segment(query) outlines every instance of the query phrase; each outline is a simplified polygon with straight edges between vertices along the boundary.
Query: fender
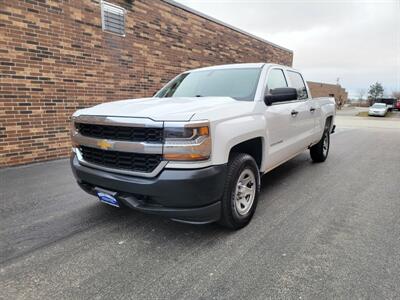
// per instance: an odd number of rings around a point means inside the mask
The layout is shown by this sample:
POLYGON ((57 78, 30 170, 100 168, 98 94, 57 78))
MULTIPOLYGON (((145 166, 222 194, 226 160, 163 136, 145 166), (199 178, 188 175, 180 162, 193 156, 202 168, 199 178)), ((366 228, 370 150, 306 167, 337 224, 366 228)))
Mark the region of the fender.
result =
POLYGON ((330 125, 330 129, 331 131, 334 124, 334 122, 336 107, 333 98, 327 99, 319 98, 322 100, 318 100, 322 102, 320 102, 321 116, 319 120, 318 121, 318 130, 320 133, 318 141, 322 137, 325 127, 325 125, 327 118, 332 117, 332 121, 330 125))
POLYGON ((249 115, 227 120, 224 120, 215 124, 213 130, 213 147, 212 145, 213 161, 216 164, 223 164, 228 162, 230 152, 233 147, 238 144, 245 141, 256 138, 261 137, 263 149, 263 155, 262 160, 264 163, 265 157, 265 147, 267 138, 266 133, 266 124, 264 116, 260 114, 249 115))

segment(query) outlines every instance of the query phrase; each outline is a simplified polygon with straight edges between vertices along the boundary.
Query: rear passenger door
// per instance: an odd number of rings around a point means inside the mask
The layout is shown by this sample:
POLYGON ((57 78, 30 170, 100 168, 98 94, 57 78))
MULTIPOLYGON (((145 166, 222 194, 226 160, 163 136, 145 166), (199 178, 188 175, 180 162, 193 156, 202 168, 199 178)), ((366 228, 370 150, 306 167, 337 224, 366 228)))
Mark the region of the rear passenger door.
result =
POLYGON ((286 70, 287 77, 289 82, 289 87, 297 88, 298 100, 293 102, 292 111, 292 118, 290 124, 290 129, 292 133, 293 143, 293 147, 299 152, 308 147, 312 143, 315 130, 315 117, 318 112, 316 107, 309 94, 304 80, 301 74, 293 70, 286 70))

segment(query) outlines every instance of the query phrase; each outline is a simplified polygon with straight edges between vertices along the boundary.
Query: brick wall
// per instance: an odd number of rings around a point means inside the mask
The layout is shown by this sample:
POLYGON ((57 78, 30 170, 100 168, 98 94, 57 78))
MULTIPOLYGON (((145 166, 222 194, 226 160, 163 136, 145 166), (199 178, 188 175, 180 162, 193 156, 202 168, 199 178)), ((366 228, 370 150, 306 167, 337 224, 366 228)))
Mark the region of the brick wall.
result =
POLYGON ((126 8, 126 36, 122 37, 102 31, 99 1, 57 0, 0 0, 0 167, 15 165, 65 157, 69 154, 69 118, 75 110, 111 100, 150 96, 167 81, 183 70, 207 65, 242 62, 273 62, 292 65, 292 52, 239 32, 166 2, 154 0, 148 1, 110 1, 126 8))
POLYGON ((310 89, 310 90, 312 97, 334 97, 337 104, 341 103, 342 105, 346 103, 348 99, 348 94, 347 92, 341 85, 324 83, 318 82, 313 82, 309 81, 311 82, 307 82, 310 89))

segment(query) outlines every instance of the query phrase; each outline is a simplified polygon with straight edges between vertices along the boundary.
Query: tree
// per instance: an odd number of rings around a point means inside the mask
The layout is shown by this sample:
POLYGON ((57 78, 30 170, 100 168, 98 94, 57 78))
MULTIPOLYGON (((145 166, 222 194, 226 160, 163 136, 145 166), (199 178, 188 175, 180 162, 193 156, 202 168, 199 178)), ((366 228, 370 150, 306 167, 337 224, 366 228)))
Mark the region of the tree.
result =
POLYGON ((376 99, 383 96, 384 89, 383 88, 382 84, 379 83, 379 82, 375 82, 377 83, 371 85, 368 94, 369 94, 370 104, 371 104, 376 101, 376 99))
POLYGON ((359 89, 358 92, 358 99, 361 103, 362 102, 366 94, 366 89, 359 89))
POLYGON ((398 99, 400 99, 400 91, 393 91, 392 93, 392 97, 398 99))

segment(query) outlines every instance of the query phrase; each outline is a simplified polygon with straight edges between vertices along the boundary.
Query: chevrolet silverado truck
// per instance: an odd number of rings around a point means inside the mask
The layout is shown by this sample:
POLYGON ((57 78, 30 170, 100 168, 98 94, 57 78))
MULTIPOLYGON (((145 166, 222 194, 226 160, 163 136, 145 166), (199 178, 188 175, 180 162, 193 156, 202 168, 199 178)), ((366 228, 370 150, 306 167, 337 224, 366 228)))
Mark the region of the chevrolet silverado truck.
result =
POLYGON ((71 128, 72 142, 71 166, 76 180, 83 190, 98 197, 101 201, 114 206, 131 208, 142 212, 161 215, 177 221, 200 224, 216 222, 235 230, 248 225, 256 209, 260 187, 261 176, 308 149, 314 162, 323 162, 327 159, 330 143, 330 134, 334 131, 335 105, 333 98, 312 98, 308 87, 300 72, 288 67, 274 64, 258 63, 254 64, 238 64, 209 67, 184 72, 168 83, 151 98, 115 101, 76 111, 73 115, 71 128))

